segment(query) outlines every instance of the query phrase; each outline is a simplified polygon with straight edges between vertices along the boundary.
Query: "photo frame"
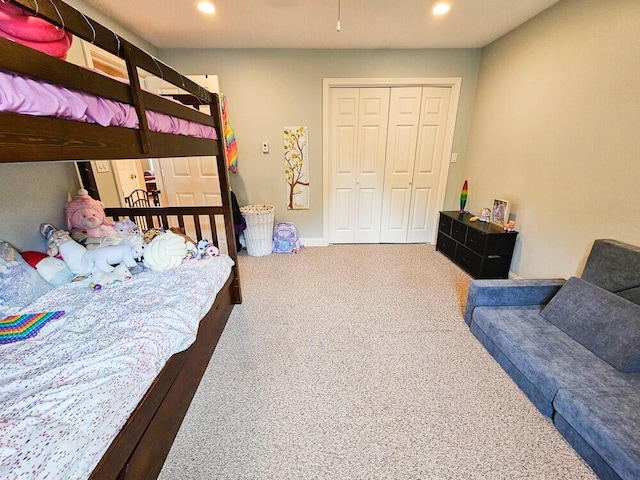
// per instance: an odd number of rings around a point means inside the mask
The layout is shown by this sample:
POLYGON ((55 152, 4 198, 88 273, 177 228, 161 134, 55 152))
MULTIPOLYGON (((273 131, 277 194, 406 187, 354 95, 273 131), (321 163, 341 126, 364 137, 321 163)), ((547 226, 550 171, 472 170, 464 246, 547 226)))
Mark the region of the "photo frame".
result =
POLYGON ((491 211, 490 222, 500 226, 504 226, 509 220, 509 214, 510 202, 507 200, 498 198, 494 198, 492 204, 491 211))

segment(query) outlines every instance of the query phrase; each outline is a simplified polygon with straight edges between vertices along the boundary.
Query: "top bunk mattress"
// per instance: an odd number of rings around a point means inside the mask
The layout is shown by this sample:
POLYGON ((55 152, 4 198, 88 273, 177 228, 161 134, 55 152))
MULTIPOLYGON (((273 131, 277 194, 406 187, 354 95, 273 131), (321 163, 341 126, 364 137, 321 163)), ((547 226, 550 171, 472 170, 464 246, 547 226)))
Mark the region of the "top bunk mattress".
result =
MULTIPOLYGON (((139 120, 134 107, 127 104, 54 85, 14 74, 0 71, 0 112, 4 112, 38 116, 52 117, 96 124, 103 126, 115 126, 135 129, 139 128, 139 120)), ((152 111, 145 111, 150 131, 216 140, 218 136, 214 127, 152 111)))
POLYGON ((0 346, 0 477, 23 480, 48 478, 87 479, 116 436, 171 356, 189 347, 195 340, 201 318, 207 313, 230 274, 233 261, 225 255, 205 260, 186 260, 176 268, 162 273, 146 270, 127 281, 94 291, 88 287, 87 281, 68 284, 55 288, 18 313, 65 311, 64 315, 45 324, 35 337, 0 346))

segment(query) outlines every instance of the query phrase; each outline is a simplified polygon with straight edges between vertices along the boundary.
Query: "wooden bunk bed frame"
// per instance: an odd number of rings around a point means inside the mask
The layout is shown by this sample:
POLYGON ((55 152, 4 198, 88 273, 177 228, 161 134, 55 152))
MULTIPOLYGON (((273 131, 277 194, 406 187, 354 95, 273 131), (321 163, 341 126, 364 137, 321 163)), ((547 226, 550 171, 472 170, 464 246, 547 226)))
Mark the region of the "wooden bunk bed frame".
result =
POLYGON ((228 253, 235 263, 229 278, 217 296, 213 306, 201 321, 196 341, 186 350, 171 357, 94 470, 90 478, 101 479, 156 478, 160 471, 234 305, 242 301, 227 167, 220 113, 219 98, 106 28, 61 1, 8 0, 14 4, 121 58, 126 62, 129 79, 128 85, 0 37, 0 70, 28 77, 135 106, 141 128, 102 127, 98 125, 54 118, 0 112, 0 163, 4 163, 201 156, 217 156, 222 207, 110 208, 105 212, 113 218, 144 219, 151 223, 155 219, 168 227, 168 217, 177 219, 179 227, 190 221, 200 234, 199 218, 203 215, 209 218, 211 229, 215 232, 215 216, 224 216, 228 253), (215 127, 220 138, 212 140, 149 131, 145 113, 147 109, 215 127), (138 68, 157 76, 188 92, 188 103, 211 105, 211 116, 143 91, 140 86, 138 68))

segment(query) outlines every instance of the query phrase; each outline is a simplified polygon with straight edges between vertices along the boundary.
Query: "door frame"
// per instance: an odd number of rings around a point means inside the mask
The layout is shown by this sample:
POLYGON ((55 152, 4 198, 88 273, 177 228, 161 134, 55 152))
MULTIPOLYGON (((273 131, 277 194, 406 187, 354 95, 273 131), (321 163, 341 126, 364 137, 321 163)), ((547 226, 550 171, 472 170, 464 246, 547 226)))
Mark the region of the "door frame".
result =
MULTIPOLYGON (((449 87, 451 91, 443 152, 441 162, 441 168, 438 186, 438 193, 434 206, 434 215, 443 208, 449 171, 449 165, 453 147, 453 141, 455 130, 462 79, 461 77, 419 77, 415 78, 323 78, 323 85, 323 233, 323 241, 324 245, 329 245, 329 198, 330 190, 329 186, 330 154, 330 88, 391 87, 413 86, 426 87, 449 87)), ((437 231, 434 231, 432 243, 435 243, 437 231)))

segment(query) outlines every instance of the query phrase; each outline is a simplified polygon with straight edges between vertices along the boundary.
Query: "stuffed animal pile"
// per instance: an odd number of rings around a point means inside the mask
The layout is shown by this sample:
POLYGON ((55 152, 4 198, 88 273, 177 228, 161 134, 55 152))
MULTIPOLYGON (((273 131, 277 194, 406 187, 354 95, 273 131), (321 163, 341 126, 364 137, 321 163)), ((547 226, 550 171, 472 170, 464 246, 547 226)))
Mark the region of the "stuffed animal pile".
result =
POLYGON ((29 258, 33 267, 48 281, 55 285, 66 283, 75 278, 91 277, 90 287, 98 291, 108 284, 121 282, 130 279, 132 275, 144 270, 142 266, 155 271, 164 271, 179 266, 184 259, 204 259, 219 255, 218 249, 210 241, 202 240, 196 244, 185 232, 183 228, 172 228, 166 231, 153 227, 143 234, 139 232, 135 223, 128 219, 112 224, 107 220, 102 203, 90 197, 85 189, 81 189, 75 197, 67 202, 65 213, 68 230, 60 230, 49 224, 41 224, 40 231, 47 240, 47 256, 34 252, 29 258))

